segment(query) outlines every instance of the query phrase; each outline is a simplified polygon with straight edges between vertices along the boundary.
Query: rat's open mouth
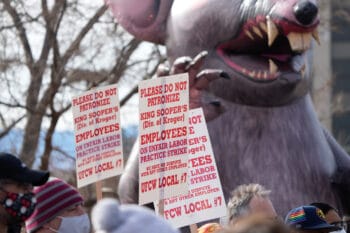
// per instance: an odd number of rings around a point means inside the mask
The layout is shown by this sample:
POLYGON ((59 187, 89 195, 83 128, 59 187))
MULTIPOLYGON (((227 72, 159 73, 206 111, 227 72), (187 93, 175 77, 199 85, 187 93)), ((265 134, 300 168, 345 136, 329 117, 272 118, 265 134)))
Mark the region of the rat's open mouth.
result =
POLYGON ((307 27, 303 27, 290 22, 285 19, 267 17, 263 16, 257 16, 256 18, 248 20, 243 26, 238 36, 231 40, 220 44, 217 48, 217 53, 224 61, 228 65, 237 72, 255 81, 266 82, 272 81, 277 79, 282 72, 290 72, 301 73, 301 76, 304 76, 305 66, 305 51, 309 49, 313 38, 319 43, 319 39, 317 29, 318 21, 314 24, 307 27))

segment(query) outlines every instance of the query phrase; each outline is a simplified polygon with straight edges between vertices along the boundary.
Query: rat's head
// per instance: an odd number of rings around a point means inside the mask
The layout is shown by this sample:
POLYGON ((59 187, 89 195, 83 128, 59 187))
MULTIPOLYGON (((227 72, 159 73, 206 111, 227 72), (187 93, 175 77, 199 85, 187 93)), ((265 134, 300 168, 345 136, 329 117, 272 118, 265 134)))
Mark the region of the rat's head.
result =
POLYGON ((210 92, 215 96, 232 102, 260 106, 272 106, 286 104, 306 94, 309 86, 309 50, 314 37, 317 41, 318 9, 316 0, 173 0, 145 0, 141 1, 133 0, 111 0, 115 15, 130 32, 140 38, 157 43, 162 43, 166 45, 170 62, 181 56, 194 56, 204 50, 209 51, 203 68, 221 69, 230 75, 231 80, 215 80, 210 85, 210 92))

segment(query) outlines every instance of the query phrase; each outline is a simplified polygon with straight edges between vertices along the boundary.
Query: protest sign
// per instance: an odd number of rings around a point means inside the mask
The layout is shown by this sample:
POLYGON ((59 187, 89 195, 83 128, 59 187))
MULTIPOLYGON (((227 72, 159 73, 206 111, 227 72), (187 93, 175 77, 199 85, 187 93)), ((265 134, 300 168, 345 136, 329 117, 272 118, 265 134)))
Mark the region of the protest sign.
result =
POLYGON ((188 155, 187 146, 189 95, 188 74, 181 74, 172 76, 154 79, 141 82, 139 86, 139 116, 140 116, 139 129, 139 203, 143 204, 177 195, 188 191, 187 184, 187 170, 188 155))
POLYGON ((189 164, 189 172, 188 176, 189 190, 186 194, 170 198, 164 200, 164 212, 163 216, 176 227, 180 227, 204 221, 221 217, 226 215, 226 206, 220 181, 217 169, 203 112, 201 108, 189 111, 189 131, 188 142, 189 164))
POLYGON ((72 103, 72 107, 74 122, 76 159, 77 181, 77 186, 80 187, 114 176, 121 174, 123 171, 123 164, 122 141, 120 122, 120 111, 117 85, 112 85, 86 92, 73 98, 72 103))

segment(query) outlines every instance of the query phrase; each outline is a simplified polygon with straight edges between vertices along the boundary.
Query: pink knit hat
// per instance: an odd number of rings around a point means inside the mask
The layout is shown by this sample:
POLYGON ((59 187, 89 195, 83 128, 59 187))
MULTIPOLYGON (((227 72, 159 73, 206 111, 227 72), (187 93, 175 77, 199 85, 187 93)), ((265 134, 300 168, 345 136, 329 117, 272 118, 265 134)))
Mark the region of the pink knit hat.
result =
POLYGON ((47 183, 34 189, 35 196, 37 200, 35 211, 25 223, 27 232, 31 233, 37 230, 45 224, 61 214, 65 210, 71 206, 83 203, 83 198, 76 189, 62 180, 57 178, 51 178, 47 183))

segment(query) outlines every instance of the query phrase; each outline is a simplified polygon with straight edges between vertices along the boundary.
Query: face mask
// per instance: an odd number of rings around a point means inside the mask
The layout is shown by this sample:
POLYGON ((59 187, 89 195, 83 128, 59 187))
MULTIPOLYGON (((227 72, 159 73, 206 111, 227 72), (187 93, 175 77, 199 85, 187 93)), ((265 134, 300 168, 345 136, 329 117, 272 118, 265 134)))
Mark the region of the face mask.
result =
POLYGON ((5 191, 3 191, 7 194, 5 198, 1 203, 5 209, 8 214, 16 221, 14 222, 23 222, 29 218, 30 216, 34 211, 36 203, 36 200, 33 193, 13 193, 5 191))
POLYGON ((343 229, 339 229, 341 230, 329 232, 332 233, 345 233, 347 232, 343 229))
POLYGON ((59 233, 90 233, 90 222, 89 218, 87 214, 83 214, 83 215, 71 217, 59 217, 63 220, 62 221, 58 230, 57 230, 50 228, 49 229, 54 232, 59 233))

